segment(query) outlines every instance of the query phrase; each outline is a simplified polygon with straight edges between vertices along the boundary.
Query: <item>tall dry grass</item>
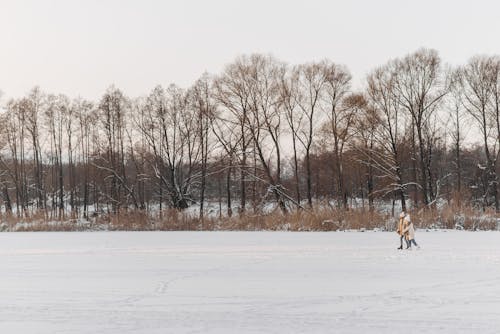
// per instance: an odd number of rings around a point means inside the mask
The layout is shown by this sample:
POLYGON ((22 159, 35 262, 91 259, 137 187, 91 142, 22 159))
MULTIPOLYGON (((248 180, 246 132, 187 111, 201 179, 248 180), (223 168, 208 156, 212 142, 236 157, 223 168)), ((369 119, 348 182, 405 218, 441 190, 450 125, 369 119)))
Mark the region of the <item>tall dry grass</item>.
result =
MULTIPOLYGON (((196 215, 172 209, 148 213, 144 211, 124 211, 117 214, 103 214, 89 220, 77 219, 72 219, 60 221, 48 221, 43 214, 35 215, 21 219, 12 215, 2 217, 0 226, 2 231, 79 231, 98 230, 121 231, 254 231, 262 230, 277 231, 331 231, 355 229, 371 229, 394 230, 397 219, 389 214, 377 211, 372 212, 361 209, 341 210, 331 207, 319 207, 312 210, 296 210, 285 215, 279 211, 274 211, 270 213, 253 213, 249 212, 243 215, 234 215, 230 217, 205 217, 201 219, 196 215)), ((417 228, 435 228, 477 230, 490 230, 497 229, 497 221, 498 215, 492 210, 483 212, 470 208, 460 208, 449 206, 436 210, 416 210, 410 211, 412 220, 417 228)))

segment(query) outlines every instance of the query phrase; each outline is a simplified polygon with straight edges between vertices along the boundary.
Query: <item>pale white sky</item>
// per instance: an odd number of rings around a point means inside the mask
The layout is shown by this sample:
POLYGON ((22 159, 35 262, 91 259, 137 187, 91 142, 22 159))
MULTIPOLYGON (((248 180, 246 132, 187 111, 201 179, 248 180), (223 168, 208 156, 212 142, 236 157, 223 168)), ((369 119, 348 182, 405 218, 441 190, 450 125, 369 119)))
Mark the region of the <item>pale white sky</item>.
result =
POLYGON ((402 56, 423 46, 437 49, 445 61, 453 64, 464 63, 471 55, 500 53, 500 26, 499 13, 500 5, 497 1, 407 0, 310 0, 306 1, 280 0, 175 0, 0 0, 0 87, 6 98, 20 96, 37 84, 45 91, 98 99, 110 84, 114 84, 130 96, 146 95, 155 85, 174 83, 187 87, 205 71, 216 73, 239 54, 255 52, 270 53, 290 64, 328 58, 348 66, 358 85, 369 70, 391 58, 402 56))

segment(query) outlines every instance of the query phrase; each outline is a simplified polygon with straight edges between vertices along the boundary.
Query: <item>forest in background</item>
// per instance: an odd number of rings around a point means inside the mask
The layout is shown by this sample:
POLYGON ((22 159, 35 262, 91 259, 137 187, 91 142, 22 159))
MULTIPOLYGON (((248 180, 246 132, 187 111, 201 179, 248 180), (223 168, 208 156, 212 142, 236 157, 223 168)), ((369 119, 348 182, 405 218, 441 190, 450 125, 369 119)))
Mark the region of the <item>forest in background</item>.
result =
POLYGON ((434 49, 421 49, 409 55, 393 59, 371 71, 359 89, 352 89, 352 77, 347 67, 327 60, 296 65, 287 64, 269 55, 256 54, 240 56, 217 74, 204 74, 191 87, 184 89, 175 85, 155 87, 147 96, 132 98, 112 85, 97 102, 47 93, 37 86, 24 96, 6 101, 0 117, 0 198, 2 221, 12 224, 30 221, 46 222, 61 221, 67 230, 76 222, 87 221, 120 229, 264 229, 327 230, 357 227, 385 227, 395 214, 407 209, 414 214, 420 226, 433 226, 438 222, 440 227, 496 228, 496 217, 500 210, 498 190, 498 156, 500 152, 500 56, 476 56, 460 67, 446 66, 434 49))

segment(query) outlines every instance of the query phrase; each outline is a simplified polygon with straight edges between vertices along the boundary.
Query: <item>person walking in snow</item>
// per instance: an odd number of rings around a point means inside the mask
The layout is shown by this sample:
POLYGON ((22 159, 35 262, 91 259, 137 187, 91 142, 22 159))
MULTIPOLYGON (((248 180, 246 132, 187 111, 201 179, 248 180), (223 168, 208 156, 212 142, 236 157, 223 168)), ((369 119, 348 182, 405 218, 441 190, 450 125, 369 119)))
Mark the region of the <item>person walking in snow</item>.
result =
POLYGON ((403 241, 405 238, 403 231, 404 229, 404 219, 405 215, 404 211, 399 215, 399 219, 397 225, 397 229, 396 231, 400 237, 400 247, 396 248, 402 251, 403 247, 403 241))
POLYGON ((407 248, 405 249, 411 249, 412 242, 417 248, 418 249, 420 249, 420 246, 416 243, 415 238, 415 230, 409 214, 405 214, 407 215, 403 218, 403 233, 405 237, 407 244, 407 248))

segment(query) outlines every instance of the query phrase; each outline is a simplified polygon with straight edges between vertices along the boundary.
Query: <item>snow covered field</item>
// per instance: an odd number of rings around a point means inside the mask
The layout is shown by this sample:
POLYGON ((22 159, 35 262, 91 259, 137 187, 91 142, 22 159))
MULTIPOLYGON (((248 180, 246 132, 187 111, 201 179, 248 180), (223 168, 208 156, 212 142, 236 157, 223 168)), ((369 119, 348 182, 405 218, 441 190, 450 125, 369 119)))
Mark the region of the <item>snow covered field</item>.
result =
POLYGON ((500 232, 431 232, 417 231, 417 240, 423 247, 418 251, 397 251, 398 240, 396 233, 382 232, 283 233, 279 232, 103 232, 79 233, 0 233, 0 333, 498 333, 500 329, 500 232))

